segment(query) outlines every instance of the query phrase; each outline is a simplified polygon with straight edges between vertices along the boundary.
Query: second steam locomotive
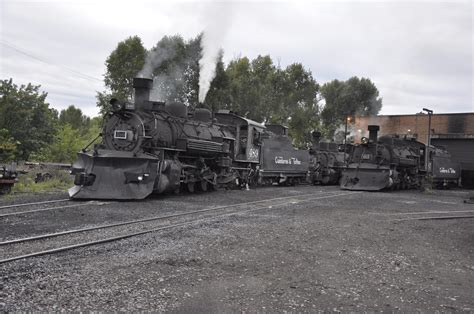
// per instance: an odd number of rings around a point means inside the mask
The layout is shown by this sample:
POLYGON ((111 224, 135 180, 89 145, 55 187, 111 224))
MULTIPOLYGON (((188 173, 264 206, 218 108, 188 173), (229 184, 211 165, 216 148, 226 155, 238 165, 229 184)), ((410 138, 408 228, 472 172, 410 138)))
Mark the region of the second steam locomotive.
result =
POLYGON ((368 125, 369 138, 362 138, 362 143, 353 147, 347 166, 343 168, 340 183, 341 189, 375 191, 386 189, 401 189, 418 188, 426 182, 442 187, 459 184, 460 170, 460 164, 452 161, 448 152, 441 148, 428 146, 413 139, 401 138, 395 135, 387 135, 378 137, 379 125, 368 125))

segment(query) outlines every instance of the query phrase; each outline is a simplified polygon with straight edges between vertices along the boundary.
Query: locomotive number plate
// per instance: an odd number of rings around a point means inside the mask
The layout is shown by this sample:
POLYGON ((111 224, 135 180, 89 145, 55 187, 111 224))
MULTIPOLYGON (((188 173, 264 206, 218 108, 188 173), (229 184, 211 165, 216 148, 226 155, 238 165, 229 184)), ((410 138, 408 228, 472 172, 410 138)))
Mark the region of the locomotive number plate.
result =
POLYGON ((361 159, 367 160, 371 159, 371 154, 362 154, 361 159))

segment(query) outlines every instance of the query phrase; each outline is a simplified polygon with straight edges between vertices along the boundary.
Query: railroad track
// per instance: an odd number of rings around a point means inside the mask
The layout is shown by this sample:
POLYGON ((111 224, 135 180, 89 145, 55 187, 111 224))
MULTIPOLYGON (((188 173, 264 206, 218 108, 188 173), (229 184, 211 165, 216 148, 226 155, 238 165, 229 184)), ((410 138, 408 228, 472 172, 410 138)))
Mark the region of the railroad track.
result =
MULTIPOLYGON (((33 213, 49 211, 61 209, 70 209, 79 207, 95 205, 96 206, 100 206, 108 204, 110 204, 110 202, 106 202, 92 201, 82 202, 72 201, 66 205, 40 208, 28 209, 21 209, 18 211, 14 211, 3 213, 5 212, 0 212, 0 218, 29 214, 33 213)), ((21 206, 16 206, 13 208, 21 208, 21 206)))
POLYGON ((397 217, 395 218, 389 218, 388 221, 403 221, 426 220, 438 220, 461 219, 469 219, 474 218, 474 210, 436 210, 430 211, 411 212, 387 213, 369 213, 372 214, 379 215, 389 217, 397 217))
POLYGON ((7 240, 0 242, 3 256, 0 260, 1 264, 23 259, 62 252, 78 248, 96 245, 120 240, 136 236, 207 222, 220 218, 247 213, 259 210, 270 209, 291 205, 295 205, 320 199, 339 197, 355 194, 360 192, 327 192, 327 194, 307 194, 295 196, 282 197, 243 203, 206 208, 167 215, 120 222, 64 231, 55 233, 45 234, 30 237, 7 240), (37 251, 39 244, 47 248, 37 251), (90 238, 85 241, 81 234, 90 238), (45 244, 48 239, 52 242, 45 244))

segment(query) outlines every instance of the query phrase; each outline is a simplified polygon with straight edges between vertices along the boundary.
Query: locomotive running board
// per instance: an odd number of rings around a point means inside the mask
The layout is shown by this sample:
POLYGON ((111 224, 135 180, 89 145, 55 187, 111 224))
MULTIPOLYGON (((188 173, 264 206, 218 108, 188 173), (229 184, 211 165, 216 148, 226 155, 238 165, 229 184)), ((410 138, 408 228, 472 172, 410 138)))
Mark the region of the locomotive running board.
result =
POLYGON ((382 189, 390 187, 393 183, 392 179, 390 177, 390 170, 387 168, 356 167, 355 167, 350 166, 347 168, 343 168, 341 177, 340 182, 340 188, 346 190, 376 191, 382 190, 382 189))
POLYGON ((96 153, 92 152, 82 152, 78 153, 78 158, 73 165, 71 174, 75 175, 75 186, 69 189, 69 196, 73 199, 117 199, 121 200, 136 199, 143 199, 152 193, 158 171, 159 160, 155 156, 125 152, 100 150, 96 153))

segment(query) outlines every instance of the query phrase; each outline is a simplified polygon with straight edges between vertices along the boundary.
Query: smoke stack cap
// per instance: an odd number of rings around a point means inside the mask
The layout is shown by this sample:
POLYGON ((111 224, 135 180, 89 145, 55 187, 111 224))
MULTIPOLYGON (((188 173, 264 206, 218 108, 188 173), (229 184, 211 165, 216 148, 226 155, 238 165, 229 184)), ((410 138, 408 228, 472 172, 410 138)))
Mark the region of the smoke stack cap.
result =
POLYGON ((137 77, 133 79, 133 88, 139 88, 152 89, 153 85, 153 80, 148 78, 139 78, 137 77))
POLYGON ((373 132, 374 131, 376 132, 380 130, 380 129, 379 125, 369 125, 368 128, 369 132, 373 132))

